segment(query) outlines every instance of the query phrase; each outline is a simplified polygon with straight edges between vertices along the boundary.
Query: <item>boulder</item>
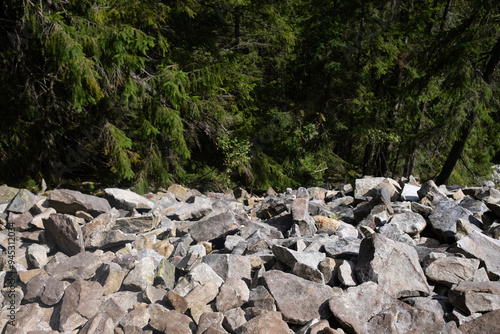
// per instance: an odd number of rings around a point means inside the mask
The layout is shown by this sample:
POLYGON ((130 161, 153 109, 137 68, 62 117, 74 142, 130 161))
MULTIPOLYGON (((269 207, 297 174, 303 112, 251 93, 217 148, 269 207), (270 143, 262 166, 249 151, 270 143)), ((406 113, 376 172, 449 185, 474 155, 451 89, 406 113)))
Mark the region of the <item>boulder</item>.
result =
POLYGON ((68 255, 74 255, 85 250, 83 234, 80 225, 85 223, 83 219, 75 217, 70 215, 57 213, 58 214, 51 214, 48 219, 43 220, 47 241, 55 243, 61 250, 68 255))
POLYGON ((126 289, 132 291, 143 291, 149 286, 153 285, 155 276, 155 266, 153 257, 145 257, 138 261, 134 268, 129 272, 123 281, 122 286, 126 289))
POLYGON ((426 222, 424 218, 419 214, 411 211, 407 211, 402 213, 396 214, 389 220, 389 222, 398 226, 404 232, 411 236, 417 235, 423 231, 426 226, 426 222))
POLYGON ((279 334, 290 334, 290 330, 286 322, 282 320, 279 314, 280 313, 270 312, 258 316, 250 320, 241 326, 240 333, 243 334, 264 334, 268 333, 279 334))
POLYGON ((150 319, 149 326, 150 326, 157 331, 164 333, 189 334, 192 334, 196 327, 194 323, 191 318, 178 312, 174 310, 169 310, 157 304, 149 306, 150 315, 150 319))
POLYGON ((233 277, 229 277, 221 287, 216 299, 216 308, 219 312, 223 312, 236 307, 240 307, 244 304, 249 301, 250 291, 246 283, 242 280, 238 278, 233 277))
POLYGON ((357 277, 360 282, 366 282, 371 281, 376 283, 392 297, 397 298, 424 295, 429 295, 432 291, 427 282, 427 280, 420 265, 418 254, 414 248, 406 244, 394 241, 380 234, 374 234, 370 237, 362 240, 357 263, 355 269, 357 277))
POLYGON ((210 254, 205 256, 202 261, 210 266, 217 275, 221 277, 225 281, 229 277, 233 277, 240 278, 249 282, 251 279, 251 267, 250 260, 245 256, 230 254, 210 254))
POLYGON ((182 203, 182 205, 177 205, 174 210, 171 211, 166 214, 167 217, 173 220, 179 221, 192 220, 199 220, 206 215, 212 212, 212 204, 210 198, 207 197, 195 196, 191 202, 182 203))
POLYGON ((448 296, 452 305, 467 314, 472 314, 478 312, 487 312, 500 309, 500 281, 484 282, 476 282, 462 281, 450 289, 448 296))
POLYGON ((457 284, 463 281, 473 279, 479 267, 480 261, 476 259, 469 259, 457 257, 443 257, 435 260, 426 267, 425 274, 429 280, 451 287, 453 284, 457 284))
POLYGON ((334 316, 346 331, 354 333, 437 333, 442 331, 445 324, 438 314, 431 312, 414 308, 394 298, 388 294, 378 285, 372 282, 367 282, 355 287, 351 287, 344 291, 340 290, 335 290, 328 302, 330 309, 334 316))
POLYGON ((222 237, 231 232, 237 230, 239 226, 233 213, 229 212, 225 212, 220 214, 198 222, 193 225, 189 228, 189 232, 193 239, 198 242, 211 240, 222 237))
POLYGON ((95 275, 97 268, 101 267, 102 261, 96 255, 90 252, 83 252, 73 256, 64 258, 59 263, 55 264, 50 263, 45 268, 48 274, 59 280, 70 280, 72 281, 80 279, 87 280, 91 278, 95 275))
POLYGON ((496 333, 500 333, 500 310, 496 310, 487 313, 468 322, 460 326, 459 329, 463 334, 473 334, 496 333))
POLYGON ((500 277, 500 241, 487 236, 474 230, 472 233, 456 242, 456 250, 465 254, 466 256, 475 258, 481 260, 485 265, 488 272, 500 277))
POLYGON ((122 189, 116 188, 106 188, 104 190, 106 195, 105 196, 111 206, 115 208, 130 211, 134 210, 143 211, 149 211, 154 207, 154 203, 143 196, 137 194, 129 190, 122 189))
POLYGON ((51 192, 48 198, 50 206, 60 213, 75 215, 77 211, 83 211, 88 213, 94 217, 96 217, 101 214, 109 211, 111 207, 106 199, 95 196, 84 194, 78 191, 63 189, 56 189, 51 192))
POLYGON ((267 271, 263 276, 264 283, 276 302, 278 310, 281 312, 285 321, 290 323, 302 325, 315 318, 328 318, 329 313, 326 301, 333 295, 333 290, 324 284, 316 283, 303 279, 294 275, 275 270, 267 271))
POLYGON ((42 198, 33 194, 29 191, 25 189, 20 189, 10 202, 6 209, 7 212, 23 214, 29 211, 34 204, 42 198))

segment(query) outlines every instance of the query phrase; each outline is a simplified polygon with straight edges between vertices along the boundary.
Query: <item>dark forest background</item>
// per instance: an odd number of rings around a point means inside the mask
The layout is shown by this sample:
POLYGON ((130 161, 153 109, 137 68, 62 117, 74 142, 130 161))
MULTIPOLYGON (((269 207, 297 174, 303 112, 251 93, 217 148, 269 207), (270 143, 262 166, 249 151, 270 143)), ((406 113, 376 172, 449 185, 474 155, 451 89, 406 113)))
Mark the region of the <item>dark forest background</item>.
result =
POLYGON ((392 177, 415 175, 423 179, 434 179, 439 184, 472 184, 488 174, 499 150, 499 87, 496 72, 500 57, 500 2, 495 0, 397 0, 387 1, 353 0, 191 0, 173 1, 139 0, 4 0, 0 6, 0 181, 13 185, 39 184, 42 178, 51 186, 89 181, 110 185, 133 186, 142 193, 175 182, 195 187, 222 188, 240 185, 259 190, 350 181, 361 174, 392 177))

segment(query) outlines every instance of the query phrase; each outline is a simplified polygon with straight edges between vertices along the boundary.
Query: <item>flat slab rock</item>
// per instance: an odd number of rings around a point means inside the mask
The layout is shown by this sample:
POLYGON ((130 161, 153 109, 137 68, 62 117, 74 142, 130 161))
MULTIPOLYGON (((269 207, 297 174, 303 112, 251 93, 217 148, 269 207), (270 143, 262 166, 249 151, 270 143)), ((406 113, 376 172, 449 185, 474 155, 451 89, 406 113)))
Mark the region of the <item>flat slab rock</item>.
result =
POLYGON ((263 276, 265 285, 275 300, 278 309, 282 314, 285 321, 290 323, 302 325, 315 318, 327 318, 329 314, 327 301, 334 293, 332 288, 323 284, 315 283, 288 273, 275 270, 267 271, 263 276))
POLYGON ((445 325, 444 320, 436 313, 424 310, 414 308, 390 296, 378 285, 372 282, 367 282, 355 287, 348 288, 346 291, 339 290, 335 290, 332 297, 328 300, 328 305, 334 316, 349 332, 362 334, 365 333, 441 333, 445 325))

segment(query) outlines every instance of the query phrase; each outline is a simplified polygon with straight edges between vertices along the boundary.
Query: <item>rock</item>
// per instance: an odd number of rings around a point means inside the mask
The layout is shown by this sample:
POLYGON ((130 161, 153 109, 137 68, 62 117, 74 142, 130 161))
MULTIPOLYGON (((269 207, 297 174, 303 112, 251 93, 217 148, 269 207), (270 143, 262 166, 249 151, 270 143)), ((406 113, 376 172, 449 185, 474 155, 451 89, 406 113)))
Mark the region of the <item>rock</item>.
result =
POLYGON ((352 261, 343 260, 342 264, 338 267, 338 278, 341 284, 346 287, 350 287, 355 286, 358 284, 354 269, 355 269, 355 265, 352 261))
POLYGON ((47 253, 48 252, 47 248, 41 245, 37 244, 33 244, 28 247, 27 252, 27 259, 32 266, 32 267, 37 268, 42 268, 48 262, 47 253))
POLYGON ((403 243, 407 244, 411 246, 415 246, 415 241, 397 225, 392 223, 388 223, 379 228, 379 230, 380 234, 385 236, 394 241, 403 243))
POLYGON ((165 258, 164 257, 156 268, 154 274, 154 282, 167 289, 173 289, 175 284, 175 273, 176 267, 165 258))
POLYGON ((110 246, 106 244, 106 238, 108 233, 115 225, 116 221, 120 216, 120 212, 113 207, 110 211, 102 214, 93 219, 92 221, 85 225, 84 229, 82 230, 84 235, 85 245, 86 248, 100 248, 110 246))
POLYGON ((188 305, 188 308, 193 308, 198 305, 206 305, 212 301, 216 298, 219 291, 217 283, 209 280, 206 284, 197 286, 186 295, 185 299, 188 305))
POLYGON ((209 334, 228 333, 223 327, 222 323, 224 319, 224 315, 220 312, 204 312, 200 317, 196 334, 209 334))
POLYGON ((77 211, 83 211, 88 213, 95 217, 103 213, 107 212, 112 209, 106 199, 84 194, 80 192, 66 189, 56 189, 51 192, 48 199, 50 206, 60 213, 75 215, 77 211))
POLYGON ((143 215, 136 217, 128 217, 116 219, 116 221, 112 229, 114 230, 118 230, 124 233, 128 234, 139 233, 143 233, 151 230, 157 227, 162 219, 158 216, 152 215, 143 215))
POLYGON ((421 309, 437 313, 443 318, 448 317, 454 309, 448 298, 445 296, 433 295, 435 296, 423 297, 413 297, 405 298, 403 301, 409 305, 414 307, 418 309, 421 309))
POLYGON ((103 287, 99 283, 95 282, 86 281, 79 279, 67 287, 63 298, 59 320, 59 330, 62 332, 72 331, 86 323, 91 318, 96 315, 102 302, 103 287))
POLYGON ((485 263, 487 271, 496 275, 496 276, 500 276, 500 240, 496 240, 474 230, 474 232, 456 242, 456 250, 465 254, 469 257, 473 257, 478 259, 485 263))
POLYGON ((33 277, 27 282, 25 290, 26 291, 23 298, 28 302, 34 302, 36 299, 41 297, 43 293, 47 280, 50 277, 44 272, 41 273, 33 277))
POLYGON ((250 320, 241 326, 240 334, 264 334, 268 333, 279 334, 290 334, 290 330, 286 322, 283 321, 279 315, 279 313, 269 312, 271 313, 265 313, 250 320))
POLYGON ((165 301, 177 311, 182 314, 186 312, 188 308, 188 304, 185 298, 181 296, 176 292, 172 290, 169 290, 165 296, 165 301))
POLYGON ((43 304, 49 306, 53 306, 59 303, 64 296, 65 290, 69 283, 58 280, 50 275, 44 283, 44 287, 43 292, 40 299, 43 304))
POLYGON ((229 233, 238 229, 239 225, 236 220, 234 214, 230 212, 224 212, 224 213, 211 217, 206 220, 200 221, 196 223, 189 228, 189 232, 193 239, 198 242, 211 240, 222 237, 229 233))
POLYGON ((382 289, 395 298, 425 295, 429 295, 431 291, 419 262, 418 254, 414 248, 406 244, 394 241, 380 234, 374 234, 369 238, 365 238, 361 243, 358 259, 355 269, 357 277, 360 282, 366 282, 371 281, 379 284, 382 289))
POLYGON ((248 307, 257 307, 261 309, 272 311, 276 311, 275 300, 266 288, 262 285, 258 285, 249 292, 249 299, 247 303, 248 307))
POLYGON ((425 197, 429 198, 431 201, 436 200, 436 201, 446 199, 447 195, 440 190, 434 182, 434 181, 430 180, 426 182, 425 182, 417 192, 420 199, 424 198, 425 197))
POLYGON ((134 309, 129 312, 126 317, 125 317, 120 321, 120 325, 124 328, 128 326, 138 326, 142 331, 142 328, 148 325, 150 319, 150 315, 149 310, 146 306, 146 304, 135 304, 134 309))
POLYGON ((304 237, 311 236, 315 234, 317 230, 313 219, 309 214, 308 206, 309 202, 309 194, 306 188, 299 188, 297 192, 297 198, 293 201, 291 209, 294 224, 299 228, 295 231, 299 235, 304 237))
POLYGON ((123 281, 122 285, 126 289, 133 291, 143 291, 149 286, 153 285, 155 276, 155 270, 154 259, 151 257, 145 257, 138 261, 138 262, 135 266, 127 275, 123 281))
POLYGON ((196 327, 193 321, 188 317, 174 310, 170 311, 163 307, 157 304, 153 304, 149 309, 150 313, 150 320, 149 325, 157 331, 165 333, 188 334, 192 334, 196 327))
POLYGON ((364 198, 373 196, 371 192, 374 188, 382 182, 386 178, 380 177, 366 177, 362 179, 357 179, 355 180, 355 184, 354 195, 355 199, 364 199, 364 198))
POLYGON ((28 212, 35 203, 40 200, 40 197, 33 194, 29 191, 25 189, 20 189, 10 202, 6 209, 7 212, 22 214, 28 212))
POLYGON ((296 263, 299 262, 313 268, 317 268, 320 262, 326 257, 324 253, 318 252, 300 252, 284 247, 275 244, 272 247, 272 251, 276 258, 288 266, 293 268, 296 263))
POLYGON ((209 265, 213 270, 218 275, 225 281, 228 277, 233 277, 240 278, 249 282, 251 279, 251 267, 250 262, 248 258, 244 256, 231 254, 209 254, 203 258, 203 262, 209 265))
POLYGON ((51 214, 53 214, 57 213, 55 209, 51 208, 49 208, 47 209, 41 213, 34 216, 30 222, 30 225, 39 229, 44 229, 43 221, 44 219, 48 219, 51 214))
POLYGON ((425 274, 430 280, 450 287, 454 284, 458 284, 462 281, 472 279, 479 267, 480 261, 476 259, 468 259, 456 257, 443 257, 433 261, 425 270, 425 274))
POLYGON ((450 200, 445 199, 438 202, 437 203, 432 213, 429 217, 430 224, 434 232, 439 239, 445 242, 453 243, 455 241, 456 223, 458 219, 468 220, 475 224, 481 224, 475 217, 473 217, 469 211, 450 200))
POLYGON ((388 222, 396 225, 401 228, 401 230, 411 236, 417 235, 423 231, 426 226, 426 222, 424 218, 420 214, 412 212, 405 212, 403 213, 395 214, 388 222))
POLYGON ((191 190, 180 185, 176 184, 170 186, 167 190, 168 192, 173 194, 178 201, 183 202, 187 201, 188 198, 192 196, 192 194, 191 190))
POLYGON ((61 262, 55 265, 47 266, 45 268, 48 274, 59 280, 63 280, 67 279, 73 281, 73 280, 82 279, 87 280, 91 278, 95 275, 97 269, 103 263, 95 254, 88 252, 84 252, 73 256, 62 259, 61 262))
POLYGON ((267 271, 263 276, 264 283, 267 288, 275 300, 279 311, 283 314, 283 319, 288 322, 295 324, 304 324, 312 319, 322 317, 327 318, 328 312, 325 302, 334 294, 331 288, 322 284, 312 282, 298 277, 294 275, 275 270, 267 271))
POLYGON ((73 216, 58 213, 56 214, 51 214, 47 220, 43 220, 45 231, 45 235, 48 241, 56 244, 62 251, 68 255, 74 255, 85 250, 84 243, 84 239, 80 224, 84 225, 84 220, 73 216))
POLYGON ((488 282, 471 282, 463 281, 451 288, 448 294, 451 303, 457 308, 467 314, 472 314, 478 312, 487 312, 500 309, 500 281, 488 282))
POLYGON ((361 239, 355 238, 340 238, 336 237, 331 237, 329 242, 324 245, 324 249, 327 256, 334 258, 343 258, 348 259, 353 256, 357 256, 358 255, 361 243, 361 239))
POLYGON ((418 186, 414 185, 408 183, 404 184, 403 189, 401 193, 401 200, 415 202, 420 200, 418 193, 419 189, 420 191, 420 186, 418 186))
POLYGON ((143 211, 149 211, 154 207, 154 203, 143 196, 137 194, 129 190, 122 189, 116 188, 108 188, 104 189, 106 196, 105 196, 111 206, 115 208, 130 211, 134 210, 143 211))
POLYGON ((10 187, 6 185, 0 185, 0 204, 9 204, 12 200, 19 192, 20 190, 16 188, 10 187))
POLYGON ((8 224, 12 226, 15 230, 20 231, 26 231, 30 229, 31 228, 30 221, 31 223, 33 217, 32 216, 30 212, 26 212, 22 214, 18 214, 10 212, 8 218, 8 224))
POLYGON ((103 295, 108 295, 118 291, 119 290, 126 275, 126 273, 118 264, 111 262, 104 263, 97 269, 96 274, 94 279, 102 285, 104 289, 103 291, 103 295))
POLYGON ((242 280, 238 278, 232 277, 228 277, 224 284, 221 286, 220 291, 216 299, 216 307, 219 312, 224 312, 228 310, 236 307, 240 307, 244 304, 249 301, 250 292, 246 283, 242 280))
POLYGON ((79 334, 95 334, 99 333, 106 334, 114 334, 114 324, 112 319, 108 316, 104 314, 98 313, 91 318, 79 332, 79 334))
POLYGON ((500 310, 496 310, 487 313, 464 324, 459 327, 459 330, 464 334, 477 334, 492 333, 496 333, 500 332, 500 310))
POLYGON ((15 333, 15 329, 22 329, 26 333, 34 331, 39 324, 44 314, 44 312, 38 304, 34 303, 34 304, 25 305, 21 306, 15 315, 15 327, 9 324, 6 329, 5 333, 15 333))
POLYGON ((189 201, 178 206, 172 211, 169 212, 165 215, 170 219, 178 221, 193 220, 198 220, 211 212, 212 212, 212 204, 210 198, 207 197, 195 196, 192 202, 189 201))
POLYGON ((328 301, 330 309, 337 320, 341 323, 343 328, 352 333, 421 333, 440 332, 444 326, 444 322, 436 313, 417 309, 397 300, 389 295, 379 286, 372 282, 367 282, 358 286, 349 288, 345 291, 339 290, 335 290, 332 297, 328 301), (349 308, 344 306, 349 304, 349 308))
POLYGON ((318 215, 314 216, 313 216, 317 229, 331 232, 335 232, 340 226, 341 222, 335 219, 323 216, 318 215))

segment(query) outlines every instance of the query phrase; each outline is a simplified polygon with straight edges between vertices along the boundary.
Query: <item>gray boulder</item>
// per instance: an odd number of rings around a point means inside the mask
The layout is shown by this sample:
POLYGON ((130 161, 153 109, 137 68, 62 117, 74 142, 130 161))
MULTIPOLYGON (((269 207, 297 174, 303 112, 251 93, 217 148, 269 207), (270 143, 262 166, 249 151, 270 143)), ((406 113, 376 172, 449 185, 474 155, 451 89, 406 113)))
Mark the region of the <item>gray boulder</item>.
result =
POLYGON ((111 206, 115 208, 130 211, 134 210, 143 211, 149 211, 154 207, 154 203, 143 196, 128 190, 116 188, 105 188, 105 196, 111 206))
POLYGON ((198 242, 212 240, 223 236, 235 230, 239 229, 239 225, 236 220, 234 214, 228 211, 198 222, 193 225, 189 228, 189 232, 193 239, 198 242))
POLYGON ((454 284, 458 284, 462 281, 474 278, 475 274, 479 267, 480 261, 476 259, 469 259, 457 257, 443 257, 435 260, 426 267, 425 274, 431 281, 445 285, 450 287, 454 284))
POLYGON ((465 254, 466 256, 475 258, 481 260, 485 265, 488 272, 497 276, 500 276, 500 241, 487 236, 474 230, 473 232, 456 242, 456 248, 455 250, 465 254))
POLYGON ((419 258, 415 248, 403 243, 396 242, 380 234, 374 234, 370 237, 362 240, 358 258, 355 270, 359 281, 364 282, 372 281, 379 284, 387 293, 395 298, 425 295, 429 295, 432 291, 428 284, 425 276, 419 262, 419 258))
POLYGON ((127 275, 123 281, 123 287, 128 290, 133 291, 143 291, 149 286, 153 285, 155 276, 155 266, 153 257, 145 257, 138 261, 138 262, 135 266, 127 275))
POLYGON ((276 302, 278 310, 281 312, 285 321, 290 323, 302 325, 315 318, 324 318, 328 317, 328 307, 326 302, 333 294, 332 289, 328 286, 303 279, 294 275, 275 270, 267 271, 263 276, 264 283, 276 302))
POLYGON ((452 304, 466 314, 472 314, 478 312, 487 312, 500 309, 500 281, 486 282, 474 282, 462 281, 450 289, 448 296, 452 304))
POLYGON ((51 192, 48 198, 49 204, 59 213, 75 215, 77 211, 84 211, 95 217, 110 210, 111 208, 107 200, 96 196, 87 195, 77 191, 65 189, 56 189, 51 192))
POLYGON ((395 214, 388 222, 396 225, 401 228, 401 230, 411 236, 417 235, 423 231, 426 226, 426 222, 424 218, 419 214, 411 211, 395 214))
POLYGON ((70 215, 57 213, 58 214, 51 214, 48 219, 43 220, 47 241, 55 243, 61 250, 68 255, 74 255, 85 250, 83 234, 80 225, 85 224, 84 220, 70 215))
POLYGON ((17 193, 13 199, 10 202, 5 211, 14 213, 23 214, 29 211, 33 205, 39 201, 43 197, 37 196, 33 194, 29 191, 25 189, 20 189, 17 193))

